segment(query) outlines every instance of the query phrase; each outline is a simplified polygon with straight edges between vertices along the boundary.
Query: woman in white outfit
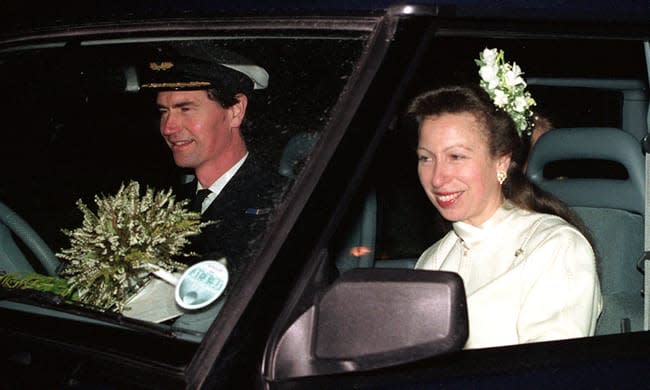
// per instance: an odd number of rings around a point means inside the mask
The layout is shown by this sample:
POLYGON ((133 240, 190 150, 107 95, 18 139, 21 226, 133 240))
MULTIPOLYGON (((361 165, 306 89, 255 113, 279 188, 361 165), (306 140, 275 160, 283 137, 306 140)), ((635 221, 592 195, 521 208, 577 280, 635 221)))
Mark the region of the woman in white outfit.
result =
POLYGON ((452 221, 452 230, 423 253, 416 265, 417 269, 454 271, 462 277, 466 289, 470 330, 466 348, 478 348, 593 335, 602 304, 595 257, 586 228, 567 206, 549 194, 545 193, 528 181, 522 171, 526 149, 513 119, 507 111, 496 107, 487 91, 477 86, 452 86, 424 93, 414 100, 408 110, 419 122, 418 171, 421 184, 429 198, 445 219, 452 221))

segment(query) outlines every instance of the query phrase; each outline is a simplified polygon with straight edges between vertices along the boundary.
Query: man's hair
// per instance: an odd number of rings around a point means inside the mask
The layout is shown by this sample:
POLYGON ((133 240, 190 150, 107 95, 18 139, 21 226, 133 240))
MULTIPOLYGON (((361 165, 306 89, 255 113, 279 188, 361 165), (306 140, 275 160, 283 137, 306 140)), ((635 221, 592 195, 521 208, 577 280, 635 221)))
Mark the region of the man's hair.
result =
POLYGON ((238 101, 235 95, 227 95, 215 88, 207 89, 207 94, 209 99, 214 101, 220 104, 223 108, 227 108, 231 107, 237 103, 238 101))

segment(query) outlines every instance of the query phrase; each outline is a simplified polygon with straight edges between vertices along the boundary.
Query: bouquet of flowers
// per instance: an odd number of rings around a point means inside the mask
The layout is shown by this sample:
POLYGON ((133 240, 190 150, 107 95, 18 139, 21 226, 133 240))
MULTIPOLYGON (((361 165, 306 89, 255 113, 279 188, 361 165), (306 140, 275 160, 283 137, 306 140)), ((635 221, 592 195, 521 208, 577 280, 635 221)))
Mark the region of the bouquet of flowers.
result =
POLYGON ((522 77, 523 73, 518 65, 513 62, 512 64, 505 62, 504 54, 503 50, 485 48, 479 55, 479 59, 475 60, 476 64, 480 67, 479 74, 481 78, 480 85, 491 97, 496 107, 506 111, 512 118, 515 123, 520 137, 524 134, 530 135, 532 127, 531 121, 533 114, 531 107, 535 105, 535 101, 526 89, 527 84, 522 77))
POLYGON ((76 202, 84 217, 81 228, 63 231, 70 238, 71 246, 56 255, 67 260, 60 275, 66 278, 69 286, 76 291, 78 301, 106 309, 124 310, 126 301, 151 279, 151 272, 162 269, 169 272, 180 271, 186 265, 172 259, 177 256, 190 256, 194 253, 182 253, 181 248, 189 242, 188 237, 200 233, 201 228, 208 224, 200 222, 200 213, 187 211, 184 207, 188 201, 176 202, 171 190, 158 192, 147 187, 144 196, 140 197, 140 185, 134 181, 122 186, 115 196, 94 196, 98 207, 96 215, 80 200, 76 202))

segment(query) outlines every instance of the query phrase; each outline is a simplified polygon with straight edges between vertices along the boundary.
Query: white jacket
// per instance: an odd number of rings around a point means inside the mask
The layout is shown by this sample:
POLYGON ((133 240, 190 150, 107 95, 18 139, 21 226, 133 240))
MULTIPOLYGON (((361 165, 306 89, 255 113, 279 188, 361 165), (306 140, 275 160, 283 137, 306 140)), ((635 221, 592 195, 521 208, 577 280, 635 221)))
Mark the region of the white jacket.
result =
POLYGON ((570 224, 556 216, 525 211, 506 201, 487 222, 478 227, 460 222, 454 223, 451 231, 422 254, 416 265, 416 269, 455 271, 462 277, 466 289, 470 332, 465 348, 478 348, 593 335, 598 317, 602 309, 602 299, 593 250, 586 239, 570 224))

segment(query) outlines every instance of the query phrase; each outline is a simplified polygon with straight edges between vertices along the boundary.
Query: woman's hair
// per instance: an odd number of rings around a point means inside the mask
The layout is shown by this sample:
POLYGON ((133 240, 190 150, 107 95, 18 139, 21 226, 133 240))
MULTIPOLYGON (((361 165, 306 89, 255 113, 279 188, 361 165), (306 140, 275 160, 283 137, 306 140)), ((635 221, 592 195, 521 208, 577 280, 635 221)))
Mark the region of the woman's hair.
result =
POLYGON ((419 95, 413 100, 408 109, 409 114, 415 116, 419 126, 426 118, 443 114, 453 114, 469 112, 475 116, 482 126, 490 155, 495 158, 511 154, 511 162, 507 172, 508 177, 501 187, 504 197, 523 209, 544 213, 557 215, 573 225, 593 244, 589 231, 577 215, 565 204, 553 195, 544 191, 528 180, 524 173, 523 168, 527 154, 527 140, 523 141, 519 136, 512 118, 504 111, 497 109, 488 94, 478 86, 470 85, 466 86, 451 86, 439 88, 419 95))

